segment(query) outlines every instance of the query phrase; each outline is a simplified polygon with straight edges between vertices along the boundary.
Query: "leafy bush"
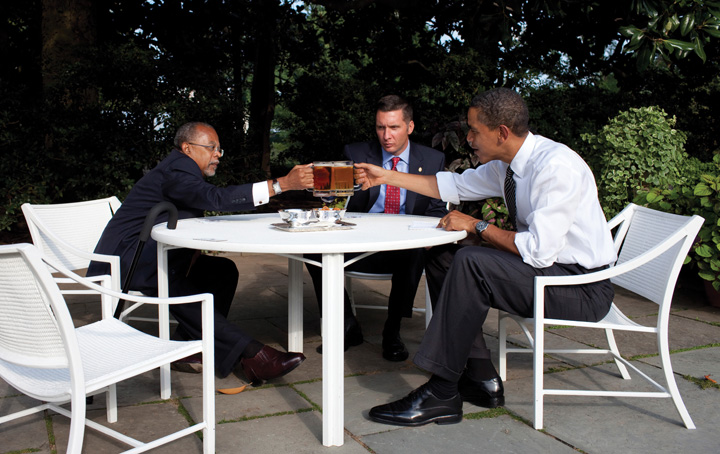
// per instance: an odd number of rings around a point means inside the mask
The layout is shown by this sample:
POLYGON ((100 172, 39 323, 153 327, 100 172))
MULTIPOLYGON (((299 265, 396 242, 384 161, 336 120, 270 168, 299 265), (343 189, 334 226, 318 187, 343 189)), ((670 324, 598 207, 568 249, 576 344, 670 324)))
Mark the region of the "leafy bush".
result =
POLYGON ((652 188, 644 191, 640 191, 635 199, 635 203, 668 212, 685 215, 701 215, 705 221, 692 248, 685 263, 691 262, 696 266, 698 274, 701 278, 712 283, 713 287, 720 292, 720 154, 715 154, 712 163, 702 163, 696 159, 691 159, 685 167, 686 176, 681 183, 663 188, 652 188))
POLYGON ((663 188, 685 181, 683 167, 689 158, 683 147, 688 137, 685 133, 674 128, 676 121, 676 117, 671 117, 658 107, 630 108, 609 121, 597 134, 583 134, 582 138, 593 152, 588 154, 588 160, 596 175, 600 200, 606 215, 609 219, 620 211, 635 197, 638 192, 652 187, 663 188))

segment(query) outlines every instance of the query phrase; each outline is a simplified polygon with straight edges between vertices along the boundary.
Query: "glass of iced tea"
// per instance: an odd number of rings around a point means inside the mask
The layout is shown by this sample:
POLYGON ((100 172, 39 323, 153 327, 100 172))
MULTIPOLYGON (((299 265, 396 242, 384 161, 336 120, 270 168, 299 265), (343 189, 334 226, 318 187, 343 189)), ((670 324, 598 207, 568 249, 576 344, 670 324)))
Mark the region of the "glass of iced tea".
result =
POLYGON ((352 196, 356 188, 354 184, 354 180, 353 161, 315 161, 313 165, 314 186, 313 195, 317 197, 343 197, 352 196))

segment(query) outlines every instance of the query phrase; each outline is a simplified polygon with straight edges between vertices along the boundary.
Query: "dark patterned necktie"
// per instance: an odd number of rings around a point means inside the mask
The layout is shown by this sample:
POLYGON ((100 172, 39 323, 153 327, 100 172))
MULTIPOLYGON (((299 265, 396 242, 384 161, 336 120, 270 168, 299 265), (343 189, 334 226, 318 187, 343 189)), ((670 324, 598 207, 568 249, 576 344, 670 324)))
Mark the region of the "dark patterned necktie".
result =
MULTIPOLYGON (((400 188, 390 185, 386 185, 385 202, 385 207, 384 212, 391 214, 398 214, 400 206, 400 188)), ((397 172, 397 165, 400 160, 400 157, 392 157, 392 170, 397 172)))
POLYGON ((516 187, 513 177, 514 173, 509 165, 506 172, 506 176, 504 184, 505 198, 505 203, 509 213, 509 219, 512 224, 516 227, 516 197, 515 193, 516 187))

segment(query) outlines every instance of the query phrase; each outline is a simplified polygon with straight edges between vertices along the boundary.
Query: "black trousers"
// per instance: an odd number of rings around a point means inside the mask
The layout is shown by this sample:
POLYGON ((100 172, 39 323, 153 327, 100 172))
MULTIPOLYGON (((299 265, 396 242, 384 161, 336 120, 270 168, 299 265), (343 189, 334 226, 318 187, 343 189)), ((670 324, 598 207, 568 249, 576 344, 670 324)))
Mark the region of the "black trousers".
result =
MULTIPOLYGON (((214 321, 215 359, 216 371, 221 378, 229 375, 252 338, 227 319, 237 287, 239 273, 233 261, 227 258, 207 255, 197 255, 195 251, 184 249, 171 250, 169 256, 170 269, 169 296, 184 296, 202 293, 211 293, 214 297, 214 321)), ((201 338, 201 303, 186 304, 170 306, 170 312, 179 323, 173 338, 187 340, 196 340, 201 338)), ((153 291, 157 295, 157 288, 140 291, 153 291)))
MULTIPOLYGON (((584 274, 595 270, 588 270, 578 265, 555 264, 546 268, 538 269, 524 263, 520 257, 514 254, 484 247, 449 245, 431 248, 427 253, 426 275, 433 303, 433 317, 414 359, 416 365, 447 380, 458 381, 466 365, 468 358, 490 359, 490 352, 485 343, 482 327, 490 308, 495 308, 509 313, 527 317, 533 317, 534 277, 539 276, 584 274)), ((598 321, 608 313, 614 296, 612 284, 607 280, 596 283, 575 286, 547 287, 545 298, 545 315, 551 318, 588 321, 598 321)))
MULTIPOLYGON (((392 274, 391 287, 388 304, 388 318, 411 317, 414 301, 423 270, 424 264, 424 249, 410 249, 409 250, 387 251, 375 253, 347 267, 346 270, 384 274, 392 274)), ((322 313, 322 268, 307 264, 307 268, 312 280, 321 313, 322 313)), ((348 292, 344 292, 345 314, 349 316, 352 312, 348 292)), ((321 255, 309 254, 304 257, 321 262, 321 255)), ((345 261, 361 254, 352 254, 345 254, 345 261)))

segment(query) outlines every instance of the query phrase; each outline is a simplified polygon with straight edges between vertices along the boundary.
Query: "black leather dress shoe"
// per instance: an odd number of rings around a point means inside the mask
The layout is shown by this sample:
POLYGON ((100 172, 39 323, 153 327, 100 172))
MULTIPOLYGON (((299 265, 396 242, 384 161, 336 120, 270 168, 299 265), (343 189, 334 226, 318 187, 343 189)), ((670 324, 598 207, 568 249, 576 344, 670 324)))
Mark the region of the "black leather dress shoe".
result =
POLYGON ((475 405, 487 408, 496 408, 504 405, 504 390, 502 380, 498 377, 489 380, 479 381, 475 381, 468 377, 466 373, 463 373, 458 383, 458 389, 463 401, 471 403, 475 405))
POLYGON ((399 334, 400 333, 387 334, 383 333, 382 347, 383 351, 382 355, 385 360, 396 362, 407 360, 409 353, 399 334))
POLYGON ((241 358, 240 363, 244 373, 253 386, 259 386, 263 381, 283 376, 298 367, 306 358, 302 353, 296 353, 288 352, 284 353, 265 345, 253 358, 241 358))
MULTIPOLYGON (((364 339, 362 333, 361 328, 355 317, 345 319, 344 336, 344 351, 347 351, 349 347, 353 346, 357 346, 362 344, 364 339)), ((318 353, 322 354, 322 344, 315 349, 318 353)))
POLYGON ((444 424, 450 424, 459 423, 462 419, 462 400, 459 394, 449 399, 439 399, 433 395, 427 383, 426 384, 409 393, 406 397, 397 401, 374 407, 369 412, 369 418, 374 421, 387 424, 406 426, 419 426, 431 423, 444 424))

